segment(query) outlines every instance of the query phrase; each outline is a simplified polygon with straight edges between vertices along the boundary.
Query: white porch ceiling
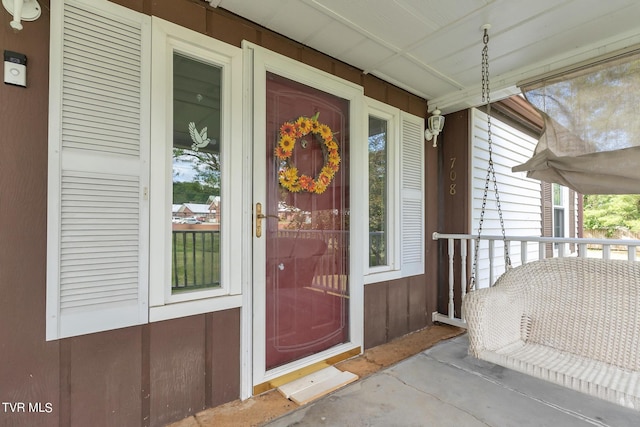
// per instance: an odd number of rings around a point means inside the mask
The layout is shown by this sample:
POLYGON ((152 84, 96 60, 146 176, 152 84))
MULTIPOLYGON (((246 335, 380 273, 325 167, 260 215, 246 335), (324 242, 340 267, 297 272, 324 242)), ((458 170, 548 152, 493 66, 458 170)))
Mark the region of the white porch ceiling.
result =
POLYGON ((515 85, 519 81, 640 44, 640 1, 636 0, 287 0, 209 0, 212 5, 226 9, 285 36, 358 68, 429 100, 429 109, 440 108, 445 113, 481 104, 480 92, 482 35, 481 26, 491 23, 489 50, 491 99, 496 100, 519 92, 515 85))

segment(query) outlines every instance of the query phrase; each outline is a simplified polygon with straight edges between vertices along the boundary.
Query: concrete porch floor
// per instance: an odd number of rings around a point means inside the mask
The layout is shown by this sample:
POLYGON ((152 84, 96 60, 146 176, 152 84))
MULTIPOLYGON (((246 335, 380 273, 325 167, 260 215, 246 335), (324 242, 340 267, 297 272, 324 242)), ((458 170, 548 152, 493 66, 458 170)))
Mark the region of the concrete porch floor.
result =
POLYGON ((543 381, 472 357, 467 354, 467 338, 459 329, 442 326, 436 326, 369 350, 358 358, 343 362, 341 369, 357 373, 362 379, 331 394, 301 407, 284 399, 276 392, 270 392, 244 402, 228 404, 202 413, 174 425, 175 427, 242 426, 266 425, 270 427, 297 426, 455 426, 459 427, 492 426, 640 426, 640 412, 632 410, 543 381), (437 343, 439 337, 442 341, 432 346, 424 342, 429 335, 437 343), (415 347, 420 340, 426 349, 415 351, 415 347), (269 402, 279 409, 269 411, 269 402), (407 354, 413 345, 413 356, 407 354))

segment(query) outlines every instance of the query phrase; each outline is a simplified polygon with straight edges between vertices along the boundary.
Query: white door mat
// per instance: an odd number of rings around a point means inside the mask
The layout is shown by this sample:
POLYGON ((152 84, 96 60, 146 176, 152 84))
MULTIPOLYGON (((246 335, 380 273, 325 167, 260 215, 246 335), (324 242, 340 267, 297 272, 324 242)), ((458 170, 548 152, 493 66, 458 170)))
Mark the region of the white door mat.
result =
POLYGON ((325 395, 357 380, 359 376, 347 371, 343 371, 331 366, 278 387, 278 391, 284 396, 300 406, 325 395))

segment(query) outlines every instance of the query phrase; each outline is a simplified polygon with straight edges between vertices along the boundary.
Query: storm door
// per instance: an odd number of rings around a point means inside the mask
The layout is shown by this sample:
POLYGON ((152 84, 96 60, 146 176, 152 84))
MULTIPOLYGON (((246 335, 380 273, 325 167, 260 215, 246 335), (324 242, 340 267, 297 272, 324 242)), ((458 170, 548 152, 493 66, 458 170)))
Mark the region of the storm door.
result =
POLYGON ((255 258, 264 264, 264 281, 257 281, 265 288, 256 294, 263 296, 253 304, 261 304, 263 338, 265 372, 282 367, 349 341, 349 110, 349 101, 272 73, 266 72, 265 138, 256 138, 267 145, 253 151, 262 155, 253 162, 263 162, 254 172, 254 185, 258 182, 263 194, 254 203, 254 250, 261 253, 255 258))

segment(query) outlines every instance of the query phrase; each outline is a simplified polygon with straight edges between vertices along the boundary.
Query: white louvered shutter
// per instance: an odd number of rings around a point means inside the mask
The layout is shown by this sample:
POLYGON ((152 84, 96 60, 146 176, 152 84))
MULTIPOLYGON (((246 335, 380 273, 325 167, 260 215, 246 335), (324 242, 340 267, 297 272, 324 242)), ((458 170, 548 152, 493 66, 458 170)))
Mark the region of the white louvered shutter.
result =
POLYGON ((51 23, 50 116, 49 153, 47 300, 47 340, 55 339, 146 323, 148 318, 148 182, 150 83, 150 17, 102 0, 52 2, 51 23))
POLYGON ((401 213, 401 271, 403 277, 424 273, 424 220, 424 135, 424 122, 422 118, 405 113, 401 114, 401 142, 400 146, 401 166, 401 213))

